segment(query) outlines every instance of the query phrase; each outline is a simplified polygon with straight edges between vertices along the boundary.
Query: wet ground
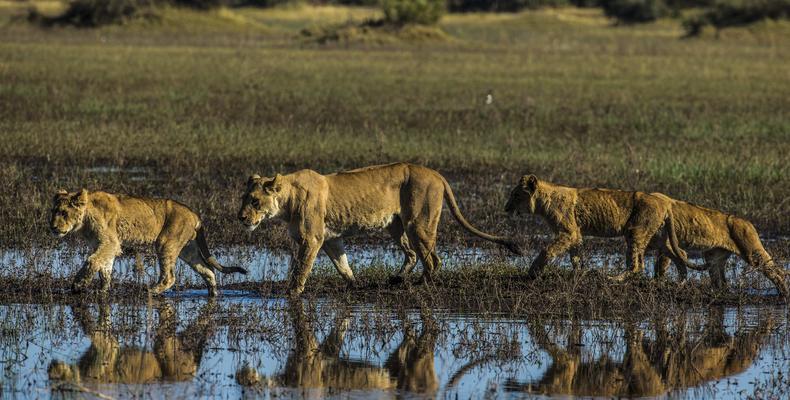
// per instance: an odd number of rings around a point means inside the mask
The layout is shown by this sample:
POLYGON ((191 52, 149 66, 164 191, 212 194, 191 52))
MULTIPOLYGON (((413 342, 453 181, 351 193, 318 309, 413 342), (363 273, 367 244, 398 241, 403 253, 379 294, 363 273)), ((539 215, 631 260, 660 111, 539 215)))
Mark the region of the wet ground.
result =
POLYGON ((67 397, 149 397, 187 398, 206 396, 235 399, 241 397, 405 397, 474 398, 498 396, 529 397, 536 395, 622 396, 634 397, 664 395, 682 398, 742 398, 748 395, 788 396, 790 353, 786 309, 769 307, 711 308, 674 313, 663 318, 630 322, 618 321, 504 316, 413 308, 389 309, 372 304, 342 305, 326 299, 291 301, 261 298, 242 292, 228 292, 219 301, 209 301, 198 294, 187 292, 141 304, 15 304, 0 306, 3 396, 30 398, 67 397))
MULTIPOLYGON (((542 304, 529 299, 544 296, 539 292, 493 294, 491 284, 442 287, 442 295, 429 295, 431 288, 390 290, 387 295, 328 295, 320 290, 295 301, 267 295, 276 291, 231 289, 244 286, 244 282, 280 282, 287 274, 288 254, 235 246, 215 251, 222 264, 246 266, 252 272, 246 276, 221 276, 222 296, 210 301, 195 273, 179 263, 177 272, 178 288, 161 297, 89 297, 10 295, 0 307, 0 353, 2 397, 39 398, 217 397, 222 398, 414 397, 453 398, 564 396, 711 398, 786 398, 790 393, 790 330, 786 305, 744 304, 736 307, 680 302, 662 306, 663 298, 640 285, 618 295, 618 287, 602 286, 614 300, 604 304, 624 304, 622 311, 567 309, 564 298, 586 293, 573 288, 542 304), (645 296, 638 301, 649 305, 632 314, 622 296, 645 296), (486 301, 454 303, 440 298, 448 293, 460 297, 478 297, 486 301)), ((20 271, 32 281, 66 282, 86 258, 85 250, 65 245, 51 249, 8 250, 0 254, 4 277, 20 271)), ((517 270, 525 270, 534 254, 512 259, 497 250, 454 248, 439 253, 452 276, 504 259, 517 270)), ((141 252, 142 273, 133 251, 118 259, 113 274, 116 292, 125 284, 148 285, 156 278, 155 260, 149 253, 141 252)), ((359 247, 348 250, 355 272, 383 268, 389 274, 400 265, 401 255, 393 248, 359 247)), ((622 258, 609 250, 586 254, 586 264, 596 270, 612 273, 622 267, 622 258)), ((730 260, 731 289, 739 290, 738 276, 744 272, 740 263, 730 260)), ((319 258, 316 275, 337 277, 327 258, 319 258)), ((759 282, 746 289, 776 297, 759 282)), ((691 285, 703 285, 705 274, 691 273, 691 285)), ((648 260, 648 275, 652 275, 652 260, 648 260)))

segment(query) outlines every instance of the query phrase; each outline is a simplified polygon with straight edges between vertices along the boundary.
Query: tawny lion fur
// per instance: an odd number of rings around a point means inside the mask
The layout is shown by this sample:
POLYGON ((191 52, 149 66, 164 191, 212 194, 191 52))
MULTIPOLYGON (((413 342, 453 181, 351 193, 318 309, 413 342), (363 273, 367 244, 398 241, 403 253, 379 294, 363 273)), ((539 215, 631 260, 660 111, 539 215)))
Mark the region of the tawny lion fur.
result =
POLYGON ((266 219, 277 218, 287 222, 289 234, 299 245, 291 261, 289 291, 292 295, 301 293, 319 250, 323 249, 330 258, 338 271, 350 284, 355 281, 344 250, 342 237, 361 230, 385 228, 400 246, 405 256, 401 270, 392 282, 402 281, 413 268, 418 256, 424 268, 422 280, 430 280, 441 264, 435 251, 437 231, 444 199, 448 203, 451 213, 464 228, 479 237, 505 246, 515 252, 519 250, 510 240, 479 231, 466 221, 459 209, 452 191, 446 180, 437 172, 425 167, 400 163, 363 168, 324 176, 312 170, 303 170, 287 175, 267 178, 254 175, 249 178, 238 217, 251 231, 266 219))
POLYGON ((538 179, 535 175, 524 175, 512 190, 505 208, 508 213, 522 211, 541 216, 558 235, 534 260, 528 273, 529 277, 535 277, 541 273, 546 264, 569 251, 575 268, 579 265, 578 247, 582 242, 583 236, 616 237, 624 236, 627 244, 626 262, 631 273, 644 272, 644 258, 645 252, 652 239, 657 236, 670 243, 666 254, 682 265, 687 265, 686 253, 679 247, 673 224, 671 201, 646 193, 594 188, 575 188, 558 185, 538 179))
MULTIPOLYGON (((788 296, 787 273, 776 265, 763 246, 756 229, 752 223, 740 217, 674 199, 659 193, 652 194, 671 203, 674 225, 678 240, 682 247, 690 251, 701 252, 706 264, 703 268, 687 265, 695 269, 708 269, 714 287, 722 288, 725 284, 725 268, 727 259, 733 254, 738 255, 750 266, 764 274, 776 287, 783 296, 788 296)), ((659 242, 658 246, 662 251, 656 266, 656 275, 663 275, 673 259, 668 254, 665 244, 659 242)), ((687 272, 686 265, 677 264, 680 277, 685 278, 687 272)))
POLYGON ((122 245, 154 244, 159 260, 160 273, 158 283, 149 289, 152 293, 158 294, 170 288, 175 282, 174 267, 178 257, 190 265, 204 280, 211 296, 216 296, 216 282, 213 269, 224 273, 234 272, 247 273, 240 267, 225 268, 210 254, 199 216, 187 207, 173 200, 132 197, 101 192, 89 192, 83 189, 79 192, 71 193, 61 190, 54 196, 50 224, 51 231, 60 237, 72 232, 79 232, 87 240, 94 250, 76 276, 72 288, 75 292, 84 290, 90 283, 95 273, 99 273, 102 291, 109 290, 114 259, 121 254, 122 245))

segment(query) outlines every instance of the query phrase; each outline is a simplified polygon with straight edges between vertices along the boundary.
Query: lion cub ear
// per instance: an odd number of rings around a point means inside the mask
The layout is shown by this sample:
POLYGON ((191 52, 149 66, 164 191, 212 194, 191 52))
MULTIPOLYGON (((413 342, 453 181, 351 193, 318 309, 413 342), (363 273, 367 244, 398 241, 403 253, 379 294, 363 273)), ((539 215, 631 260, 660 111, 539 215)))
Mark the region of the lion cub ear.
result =
POLYGON ((250 188, 259 180, 260 180, 261 176, 257 174, 252 174, 254 175, 249 176, 247 183, 247 187, 250 188))
POLYGON ((531 174, 530 175, 526 175, 522 176, 520 183, 523 188, 533 193, 536 189, 538 184, 538 179, 535 175, 531 174))
POLYGON ((60 190, 57 190, 53 197, 53 201, 57 202, 58 200, 68 197, 68 193, 67 191, 63 189, 58 189, 60 190))
POLYGON ((266 188, 267 192, 272 193, 278 193, 282 188, 283 177, 279 174, 276 174, 275 178, 267 184, 266 188))
POLYGON ((88 201, 88 192, 87 190, 83 188, 79 193, 74 195, 71 200, 71 204, 75 206, 76 207, 81 207, 86 205, 88 201))

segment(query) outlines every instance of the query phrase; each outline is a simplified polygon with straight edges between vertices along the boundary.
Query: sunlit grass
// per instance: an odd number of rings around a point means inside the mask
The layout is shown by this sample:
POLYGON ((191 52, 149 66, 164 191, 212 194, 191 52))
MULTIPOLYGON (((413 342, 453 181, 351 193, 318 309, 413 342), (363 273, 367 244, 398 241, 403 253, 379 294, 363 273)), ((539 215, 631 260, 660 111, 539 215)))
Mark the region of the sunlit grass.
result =
POLYGON ((101 189, 178 198, 199 210, 215 232, 217 242, 251 241, 230 226, 242 182, 247 174, 311 168, 324 172, 390 161, 409 161, 426 164, 447 174, 469 218, 487 230, 510 231, 500 213, 505 194, 518 175, 529 172, 566 184, 658 191, 751 218, 764 233, 790 233, 790 211, 787 155, 790 151, 790 75, 787 31, 779 24, 765 24, 726 38, 679 39, 680 30, 672 20, 638 27, 615 27, 596 10, 560 9, 501 15, 450 15, 440 25, 453 38, 452 42, 327 48, 305 44, 298 31, 318 21, 339 22, 366 18, 371 9, 296 7, 267 10, 231 9, 205 14, 168 8, 160 22, 143 21, 96 30, 59 29, 41 30, 17 22, 0 30, 0 141, 2 182, 17 194, 2 197, 3 234, 12 239, 45 237, 44 219, 50 194, 56 187, 101 189), (85 169, 96 164, 148 168, 147 179, 132 181, 122 174, 102 174, 85 169), (203 32, 192 22, 211 20, 211 29, 203 32), (494 102, 484 104, 490 92, 494 102))

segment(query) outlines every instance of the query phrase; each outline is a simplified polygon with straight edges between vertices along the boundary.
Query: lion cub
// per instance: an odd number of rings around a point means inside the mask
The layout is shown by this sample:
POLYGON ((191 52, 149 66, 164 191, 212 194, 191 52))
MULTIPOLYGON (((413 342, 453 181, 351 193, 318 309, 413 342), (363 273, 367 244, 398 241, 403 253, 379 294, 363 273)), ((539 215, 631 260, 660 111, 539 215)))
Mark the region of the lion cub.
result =
MULTIPOLYGON (((786 299, 789 293, 787 281, 787 272, 775 264, 763 246, 756 229, 752 223, 740 217, 674 199, 659 193, 652 194, 670 202, 677 236, 680 243, 690 251, 701 252, 706 264, 702 268, 690 265, 677 264, 680 277, 685 278, 688 267, 699 270, 708 270, 713 286, 720 289, 726 284, 724 270, 728 258, 733 254, 739 255, 749 266, 759 271, 771 281, 786 299)), ((658 247, 663 251, 656 265, 656 275, 663 275, 673 259, 662 242, 658 247)))
POLYGON ((102 291, 109 291, 114 258, 121 254, 121 244, 154 244, 159 258, 160 274, 158 283, 149 290, 153 293, 158 294, 170 288, 175 282, 174 269, 177 257, 183 259, 202 277, 208 288, 210 297, 217 294, 214 270, 226 273, 247 273, 245 269, 237 267, 228 268, 221 266, 209 251, 199 217, 187 207, 173 200, 130 197, 102 192, 90 192, 84 189, 73 194, 61 189, 54 197, 50 223, 51 232, 60 238, 71 232, 80 232, 94 249, 76 276, 71 289, 76 292, 84 290, 98 271, 100 278, 102 291))
MULTIPOLYGON (((663 238, 670 243, 668 255, 680 265, 687 265, 687 254, 679 247, 673 224, 671 201, 646 193, 593 188, 575 188, 562 186, 540 180, 534 175, 524 175, 512 190, 505 209, 508 213, 523 211, 543 217, 558 235, 548 247, 540 253, 531 265, 527 276, 533 278, 539 275, 547 263, 570 250, 574 268, 578 266, 578 248, 584 235, 604 237, 614 237, 625 236, 627 247, 626 262, 630 272, 644 272, 644 254, 653 237, 660 231, 663 238)), ((622 279, 624 274, 617 276, 622 279)))

